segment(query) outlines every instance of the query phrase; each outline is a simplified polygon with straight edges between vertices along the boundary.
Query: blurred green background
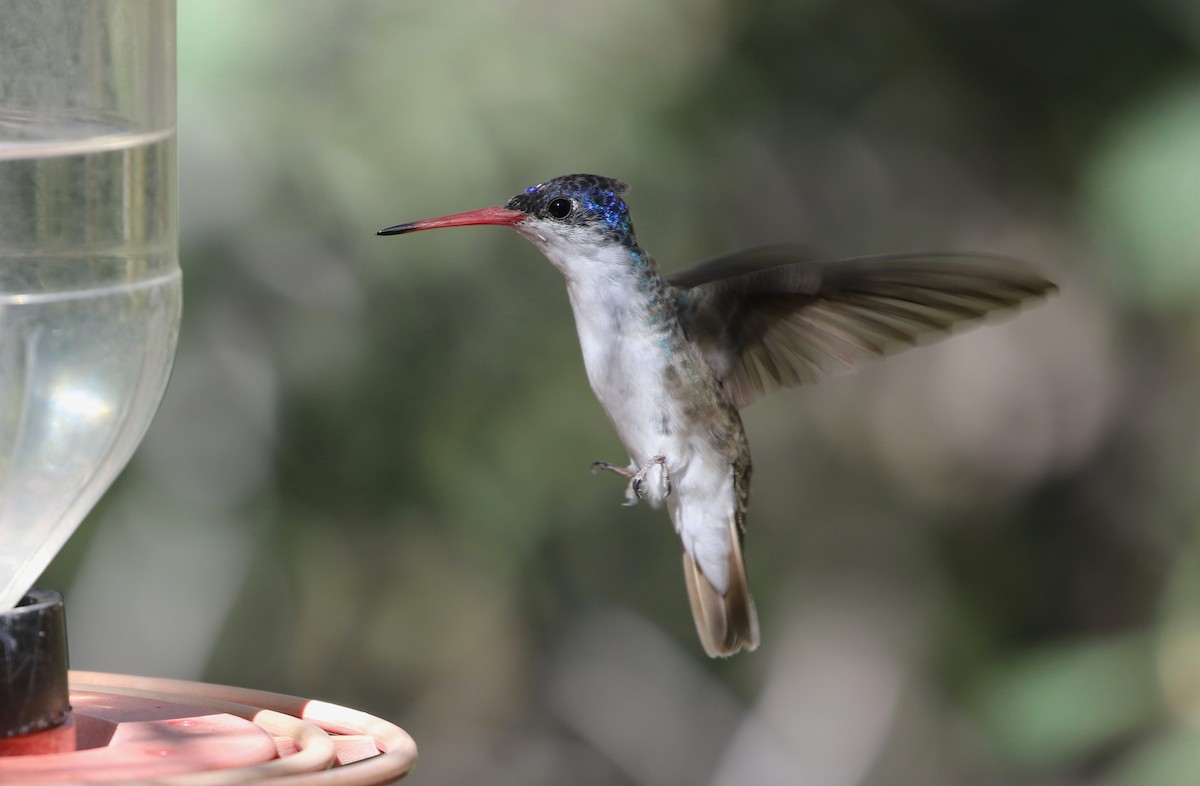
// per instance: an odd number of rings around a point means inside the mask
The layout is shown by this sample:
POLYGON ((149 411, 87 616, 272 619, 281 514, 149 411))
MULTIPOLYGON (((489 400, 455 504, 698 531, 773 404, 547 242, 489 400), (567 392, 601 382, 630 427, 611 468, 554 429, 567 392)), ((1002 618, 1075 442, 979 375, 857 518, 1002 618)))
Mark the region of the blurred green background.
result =
POLYGON ((135 461, 43 579, 67 593, 74 667, 208 680, 328 699, 395 720, 416 738, 423 758, 412 782, 446 784, 1091 784, 1149 786, 1200 782, 1200 428, 1200 11, 1187 0, 1065 2, 917 0, 614 0, 608 3, 182 0, 179 11, 179 147, 185 314, 175 373, 160 413, 135 461), (571 171, 624 178, 640 241, 667 271, 747 245, 796 240, 837 256, 934 249, 991 251, 1032 260, 1060 284, 1061 295, 1014 318, 817 386, 776 395, 743 413, 757 466, 746 554, 764 628, 761 649, 723 662, 708 661, 695 637, 680 574, 677 542, 664 510, 622 507, 623 482, 587 472, 591 460, 626 458, 587 385, 560 276, 516 233, 486 228, 378 239, 375 230, 395 223, 501 203, 526 186, 571 171))

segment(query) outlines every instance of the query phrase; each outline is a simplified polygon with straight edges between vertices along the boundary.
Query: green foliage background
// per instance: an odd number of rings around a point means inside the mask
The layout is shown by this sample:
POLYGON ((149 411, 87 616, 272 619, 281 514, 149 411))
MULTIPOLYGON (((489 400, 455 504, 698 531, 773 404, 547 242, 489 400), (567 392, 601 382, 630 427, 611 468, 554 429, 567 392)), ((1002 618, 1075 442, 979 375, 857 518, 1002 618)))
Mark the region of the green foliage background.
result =
POLYGON ((231 683, 332 700, 396 720, 423 751, 415 782, 447 784, 1179 784, 1200 781, 1200 612, 1197 406, 1200 394, 1200 13, 1186 0, 1067 2, 911 0, 678 0, 594 2, 181 1, 179 12, 179 146, 185 315, 175 374, 159 415, 134 463, 44 579, 67 592, 74 666, 231 683), (377 239, 379 227, 502 202, 527 185, 573 171, 625 178, 640 240, 666 270, 746 245, 797 240, 836 256, 935 249, 983 250, 1027 258, 1050 272, 1062 294, 1016 318, 809 389, 781 393, 744 413, 757 467, 747 553, 764 629, 759 652, 713 663, 698 648, 681 583, 677 543, 664 511, 623 508, 620 480, 588 474, 592 459, 625 460, 587 386, 560 276, 516 234, 490 228, 377 239))

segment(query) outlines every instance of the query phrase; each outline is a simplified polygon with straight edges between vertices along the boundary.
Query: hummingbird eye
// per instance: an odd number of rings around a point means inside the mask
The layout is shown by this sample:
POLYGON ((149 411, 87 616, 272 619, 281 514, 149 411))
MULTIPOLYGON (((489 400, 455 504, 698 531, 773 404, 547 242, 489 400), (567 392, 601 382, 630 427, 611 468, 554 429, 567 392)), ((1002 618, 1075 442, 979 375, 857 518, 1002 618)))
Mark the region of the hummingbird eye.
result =
POLYGON ((547 208, 547 212, 552 218, 559 219, 565 218, 571 213, 573 206, 571 200, 564 198, 555 198, 548 203, 547 208))

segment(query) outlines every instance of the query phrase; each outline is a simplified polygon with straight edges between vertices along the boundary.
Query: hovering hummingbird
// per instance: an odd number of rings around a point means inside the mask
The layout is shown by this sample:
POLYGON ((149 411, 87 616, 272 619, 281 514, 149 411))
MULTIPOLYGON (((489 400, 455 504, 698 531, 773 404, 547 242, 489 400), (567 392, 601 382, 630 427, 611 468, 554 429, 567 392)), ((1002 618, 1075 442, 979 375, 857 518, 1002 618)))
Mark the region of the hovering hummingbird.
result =
POLYGON ((738 251, 664 278, 636 239, 621 180, 577 173, 555 178, 516 194, 505 205, 392 226, 377 234, 392 235, 437 228, 476 225, 509 225, 534 244, 565 277, 590 385, 630 455, 627 466, 598 461, 591 466, 627 478, 626 505, 645 499, 656 505, 664 501, 682 543, 686 587, 700 640, 709 656, 727 656, 759 645, 759 626, 742 554, 751 470, 750 452, 738 411, 774 389, 814 382, 934 335, 948 333, 952 326, 1051 292, 1056 286, 1017 261, 991 256, 947 254, 890 255, 831 261, 807 258, 797 247, 780 246, 738 251))

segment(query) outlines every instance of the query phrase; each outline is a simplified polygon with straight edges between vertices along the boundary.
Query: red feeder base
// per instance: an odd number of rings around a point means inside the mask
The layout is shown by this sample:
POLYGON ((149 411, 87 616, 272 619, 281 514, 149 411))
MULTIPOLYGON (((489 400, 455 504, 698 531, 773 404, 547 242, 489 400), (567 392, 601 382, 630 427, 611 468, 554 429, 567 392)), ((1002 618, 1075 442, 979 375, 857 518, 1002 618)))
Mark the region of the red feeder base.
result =
POLYGON ((406 775, 415 764, 417 753, 412 739, 397 726, 353 709, 284 695, 192 682, 83 672, 70 672, 72 723, 7 741, 45 748, 21 750, 28 755, 0 757, 0 782, 53 783, 110 783, 185 775, 192 786, 248 783, 307 786, 393 783, 406 775))

